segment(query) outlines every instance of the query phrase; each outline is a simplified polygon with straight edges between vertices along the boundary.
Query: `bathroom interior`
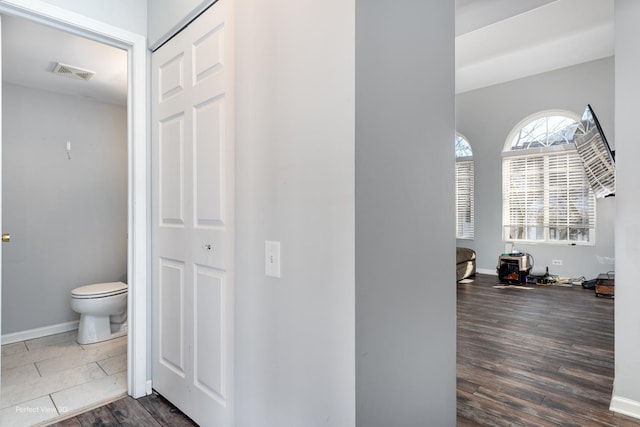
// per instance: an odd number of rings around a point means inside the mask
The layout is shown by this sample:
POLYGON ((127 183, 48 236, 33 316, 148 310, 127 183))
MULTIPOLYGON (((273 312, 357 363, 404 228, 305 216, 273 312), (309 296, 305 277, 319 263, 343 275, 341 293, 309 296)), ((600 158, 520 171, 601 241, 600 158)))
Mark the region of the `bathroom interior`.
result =
MULTIPOLYGON (((35 425, 57 419, 126 394, 127 386, 127 351, 126 318, 121 315, 109 337, 78 333, 78 302, 84 308, 93 293, 119 294, 120 303, 126 298, 127 268, 128 191, 127 102, 127 52, 123 50, 16 17, 2 15, 2 233, 10 233, 10 241, 2 245, 2 391, 0 403, 0 420, 15 419, 15 425, 35 425), (77 288, 98 283, 111 283, 119 286, 118 290, 102 288, 77 288)), ((88 331, 97 319, 86 317, 88 331)))

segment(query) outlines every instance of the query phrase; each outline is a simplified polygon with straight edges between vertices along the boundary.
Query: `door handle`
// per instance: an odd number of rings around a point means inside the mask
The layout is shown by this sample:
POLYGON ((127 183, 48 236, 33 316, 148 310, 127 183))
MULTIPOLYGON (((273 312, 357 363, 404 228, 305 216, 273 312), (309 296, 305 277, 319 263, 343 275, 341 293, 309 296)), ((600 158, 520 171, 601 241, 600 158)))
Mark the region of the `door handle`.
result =
POLYGON ((2 235, 1 239, 3 243, 10 242, 10 239, 11 237, 9 233, 2 233, 2 235))

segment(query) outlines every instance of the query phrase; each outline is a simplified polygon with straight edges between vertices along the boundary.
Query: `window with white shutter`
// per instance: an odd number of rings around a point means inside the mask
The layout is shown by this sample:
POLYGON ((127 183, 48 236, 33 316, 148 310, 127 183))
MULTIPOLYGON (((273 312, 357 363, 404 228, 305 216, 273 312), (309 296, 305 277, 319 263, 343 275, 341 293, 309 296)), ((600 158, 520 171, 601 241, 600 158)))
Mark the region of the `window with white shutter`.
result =
POLYGON ((468 141, 461 135, 457 133, 455 142, 456 162, 455 167, 456 231, 456 239, 474 239, 474 166, 471 147, 468 141))
POLYGON ((596 220, 595 197, 589 185, 582 162, 573 143, 573 135, 579 124, 579 117, 567 112, 545 112, 533 116, 520 123, 512 132, 506 143, 503 153, 503 239, 507 241, 591 245, 595 244, 595 224, 596 220))

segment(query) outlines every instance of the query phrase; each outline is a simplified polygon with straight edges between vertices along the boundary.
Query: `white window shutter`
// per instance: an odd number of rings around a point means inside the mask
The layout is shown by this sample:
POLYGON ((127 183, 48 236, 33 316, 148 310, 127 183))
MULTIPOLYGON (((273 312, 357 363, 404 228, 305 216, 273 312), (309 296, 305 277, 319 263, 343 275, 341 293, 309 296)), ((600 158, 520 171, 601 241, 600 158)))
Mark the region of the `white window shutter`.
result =
POLYGON ((466 160, 464 161, 457 161, 455 165, 456 215, 456 238, 461 239, 474 239, 474 164, 472 160, 466 160))
POLYGON ((580 159, 576 151, 567 151, 525 156, 505 157, 503 161, 503 238, 506 240, 547 242, 552 243, 593 243, 595 238, 595 198, 590 188, 580 159))

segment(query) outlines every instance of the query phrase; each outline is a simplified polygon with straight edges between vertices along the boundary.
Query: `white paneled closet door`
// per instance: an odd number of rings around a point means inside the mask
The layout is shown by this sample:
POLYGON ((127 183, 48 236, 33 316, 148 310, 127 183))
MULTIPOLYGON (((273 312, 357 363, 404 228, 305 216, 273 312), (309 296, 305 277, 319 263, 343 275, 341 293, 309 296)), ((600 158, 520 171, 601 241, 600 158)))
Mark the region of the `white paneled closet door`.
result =
POLYGON ((233 426, 234 354, 234 91, 233 1, 220 0, 152 55, 152 109, 153 231, 153 387, 201 426, 233 426))

